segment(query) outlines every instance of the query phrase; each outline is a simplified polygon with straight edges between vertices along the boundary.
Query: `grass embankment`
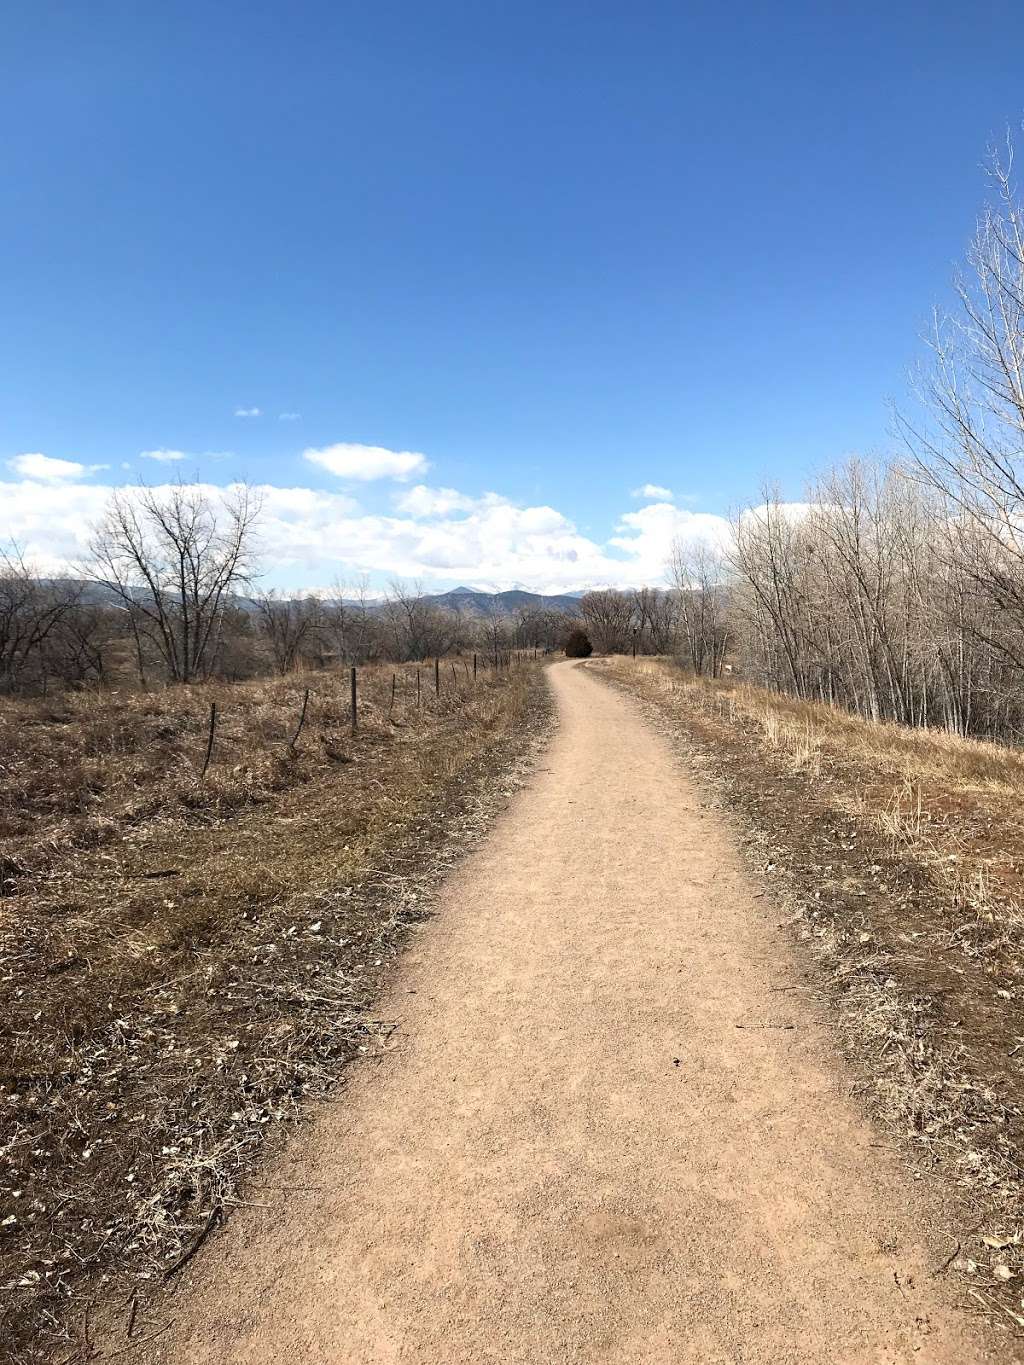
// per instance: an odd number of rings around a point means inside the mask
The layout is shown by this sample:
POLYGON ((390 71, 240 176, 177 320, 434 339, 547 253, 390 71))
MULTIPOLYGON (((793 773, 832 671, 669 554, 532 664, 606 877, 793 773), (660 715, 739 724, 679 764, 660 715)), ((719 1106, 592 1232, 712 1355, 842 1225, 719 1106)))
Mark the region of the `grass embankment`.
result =
POLYGON ((1024 822, 1024 752, 946 735, 869 722, 822 705, 805 703, 733 681, 697 681, 668 661, 613 659, 588 665, 640 697, 660 721, 697 756, 723 792, 725 808, 739 818, 752 864, 793 912, 795 929, 822 955, 847 1039, 869 1071, 876 1106, 882 1118, 912 1143, 917 1155, 952 1176, 963 1195, 963 1242, 947 1269, 961 1272, 968 1295, 1014 1330, 1024 1328, 1024 1203, 1024 822))
POLYGON ((359 670, 359 732, 351 737, 347 674, 321 673, 266 682, 0 703, 0 1104, 0 1355, 39 1360, 67 1334, 88 1354, 88 1305, 93 1297, 168 1275, 226 1209, 267 1132, 329 1086, 380 1026, 366 1014, 407 923, 421 917, 440 868, 454 859, 497 801, 546 706, 546 689, 534 664, 472 678, 466 666, 443 665, 438 697, 431 668, 422 670, 422 705, 416 706, 416 668, 401 668, 393 707, 391 667, 359 670), (212 759, 202 778, 211 700, 220 713, 212 759), (293 747, 307 684, 311 691, 305 724, 293 747))

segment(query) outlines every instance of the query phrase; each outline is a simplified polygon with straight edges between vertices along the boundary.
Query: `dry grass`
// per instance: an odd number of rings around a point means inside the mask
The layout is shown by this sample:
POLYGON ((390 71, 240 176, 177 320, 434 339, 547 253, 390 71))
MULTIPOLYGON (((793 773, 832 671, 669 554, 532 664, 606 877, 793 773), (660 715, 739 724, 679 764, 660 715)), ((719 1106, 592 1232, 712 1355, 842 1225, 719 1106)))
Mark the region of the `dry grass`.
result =
MULTIPOLYGON (((1015 947, 1023 946, 1013 932, 1020 918, 1021 868, 1024 864, 1024 829, 1018 816, 1024 791, 1024 752, 949 734, 867 721, 838 709, 774 694, 741 682, 695 679, 665 660, 647 659, 630 662, 631 682, 646 694, 755 738, 791 772, 830 777, 833 801, 845 812, 877 825, 893 852, 913 850, 913 857, 941 880, 952 903, 973 904, 979 884, 986 885, 984 913, 1005 926, 1015 947)), ((1024 966, 1015 953, 1000 968, 1016 975, 1024 966)), ((615 670, 623 675, 626 661, 615 661, 615 670)))
POLYGON ((1024 785, 1024 753, 995 745, 868 722, 831 708, 787 699, 729 679, 714 683, 692 678, 666 660, 615 660, 588 665, 637 695, 727 795, 727 804, 741 822, 751 863, 792 911, 794 929, 818 953, 852 1052, 868 1074, 877 1112, 925 1160, 950 1176, 965 1202, 962 1256, 955 1259, 968 1293, 1015 1331, 1024 1328, 1024 1149, 1018 1130, 1024 1122, 1024 835, 1020 814, 1024 785))
POLYGON ((482 676, 475 685, 461 664, 456 678, 446 669, 439 698, 426 668, 417 708, 414 668, 401 669, 396 706, 391 706, 392 669, 360 669, 359 734, 349 736, 348 675, 319 674, 252 684, 61 699, 58 703, 5 703, 0 710, 0 948, 5 997, 0 1140, 0 1330, 17 1360, 44 1359, 47 1346, 81 1324, 86 1298, 127 1277, 157 1280, 193 1245, 214 1211, 227 1209, 266 1132, 327 1087, 378 1028, 366 1012, 407 923, 422 915, 438 870, 477 829, 545 705, 536 667, 482 676), (210 701, 220 713, 213 761, 202 779, 210 701), (313 691, 298 746, 291 746, 307 685, 313 691))

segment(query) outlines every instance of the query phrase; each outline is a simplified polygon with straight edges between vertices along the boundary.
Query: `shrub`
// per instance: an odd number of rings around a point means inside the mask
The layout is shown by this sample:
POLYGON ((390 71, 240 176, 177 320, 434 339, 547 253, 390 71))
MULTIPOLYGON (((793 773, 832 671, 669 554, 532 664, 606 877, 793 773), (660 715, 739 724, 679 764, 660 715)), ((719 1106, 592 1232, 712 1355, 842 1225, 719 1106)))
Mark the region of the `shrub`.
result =
POLYGON ((567 638, 563 647, 566 657, 573 658, 587 658, 593 653, 593 647, 586 633, 581 629, 577 628, 572 631, 567 638))

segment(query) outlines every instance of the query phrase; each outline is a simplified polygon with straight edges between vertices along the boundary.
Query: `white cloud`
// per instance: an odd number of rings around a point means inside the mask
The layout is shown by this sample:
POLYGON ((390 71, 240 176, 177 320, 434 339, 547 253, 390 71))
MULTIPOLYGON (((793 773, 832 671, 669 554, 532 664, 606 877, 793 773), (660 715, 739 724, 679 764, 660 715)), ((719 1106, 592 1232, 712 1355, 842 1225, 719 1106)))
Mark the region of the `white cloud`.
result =
MULTIPOLYGON (((448 489, 417 485, 396 496, 392 515, 365 512, 349 495, 310 488, 266 485, 258 489, 264 503, 258 529, 259 556, 267 571, 266 582, 286 588, 368 573, 381 585, 393 576, 435 584, 438 580, 525 586, 537 591, 567 591, 603 585, 626 587, 663 582, 673 540, 725 542, 729 526, 723 518, 655 503, 623 514, 606 543, 582 534, 568 517, 551 506, 520 506, 492 492, 476 498, 448 489)), ((114 486, 61 478, 47 482, 31 480, 0 482, 5 530, 44 573, 80 563, 87 550, 90 524, 99 520, 114 486)), ((229 487, 203 483, 203 490, 214 500, 227 496, 229 487)), ((130 484, 121 486, 125 497, 137 497, 139 490, 130 484)))
POLYGON ((140 458, 147 459, 159 462, 171 462, 184 460, 188 458, 187 453, 179 450, 163 449, 144 450, 140 452, 140 458))
POLYGON ((674 545, 702 543, 724 547, 730 540, 729 523, 724 517, 708 513, 697 513, 662 502, 623 514, 608 544, 629 556, 633 567, 632 582, 654 584, 662 580, 674 545))
POLYGON ((672 490, 666 487, 650 483, 646 483, 631 491, 631 497, 639 499, 650 499, 667 502, 671 502, 675 499, 672 490))
POLYGON ((302 453, 305 459, 324 468, 341 478, 363 481, 390 479, 403 482, 415 475, 426 473, 430 465, 423 453, 391 450, 386 448, 352 443, 338 443, 322 448, 308 448, 302 453))
POLYGON ((87 466, 81 463, 47 456, 41 452, 19 454, 8 460, 7 464, 10 469, 24 478, 49 482, 81 478, 91 473, 106 469, 109 465, 99 464, 87 466))
POLYGON ((294 411, 286 411, 279 414, 278 420, 288 422, 301 420, 301 413, 294 411))
POLYGON ((445 517, 456 513, 472 511, 476 508, 499 504, 507 501, 490 492, 477 500, 450 488, 433 488, 422 484, 418 484, 395 497, 395 506, 398 511, 418 519, 436 517, 445 517))
POLYGON ((239 407, 234 410, 234 416, 240 418, 256 418, 262 416, 262 410, 258 407, 254 407, 249 408, 239 407))

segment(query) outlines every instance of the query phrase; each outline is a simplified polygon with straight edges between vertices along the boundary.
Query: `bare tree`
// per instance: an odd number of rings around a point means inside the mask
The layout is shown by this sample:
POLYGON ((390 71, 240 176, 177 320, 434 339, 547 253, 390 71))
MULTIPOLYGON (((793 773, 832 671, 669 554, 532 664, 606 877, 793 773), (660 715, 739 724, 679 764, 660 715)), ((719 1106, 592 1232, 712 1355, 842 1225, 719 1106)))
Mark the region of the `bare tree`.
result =
POLYGON ((363 574, 351 588, 338 581, 323 606, 325 632, 332 640, 336 657, 347 664, 362 664, 380 655, 382 648, 381 617, 370 597, 368 580, 363 574))
POLYGON ((728 588, 727 583, 727 562, 721 550, 704 541, 684 543, 677 541, 673 547, 669 572, 675 591, 675 610, 688 661, 696 673, 717 677, 721 673, 729 641, 727 617, 728 588))
POLYGON ((633 607, 632 615, 633 627, 637 633, 638 649, 645 653, 668 654, 674 649, 679 623, 679 602, 677 593, 653 587, 645 587, 634 591, 632 595, 633 607))
POLYGON ((394 580, 384 606, 384 613, 392 638, 392 652, 399 658, 414 660, 443 656, 459 646, 466 632, 466 625, 459 613, 442 607, 431 601, 424 595, 421 585, 416 584, 411 587, 394 580))
POLYGON ((256 614, 259 631, 268 645, 277 671, 283 675, 295 669, 303 658, 315 653, 319 638, 325 627, 325 614, 321 603, 315 596, 309 595, 303 598, 288 598, 277 592, 271 591, 256 598, 256 614))
POLYGON ((899 413, 898 420, 916 474, 947 503, 949 523, 957 528, 948 545, 957 557, 957 570, 980 598, 989 597, 998 607, 1000 627, 988 643, 1018 669, 1024 662, 1024 209, 1017 198, 1013 180, 1013 145, 1009 137, 1004 149, 991 153, 989 168, 994 197, 982 214, 967 256, 967 270, 955 282, 959 311, 949 317, 937 316, 929 339, 933 361, 918 385, 926 416, 920 421, 899 413))
POLYGON ((172 681, 187 682, 209 675, 215 665, 226 610, 234 593, 251 580, 254 524, 259 512, 259 501, 246 485, 235 486, 223 500, 215 501, 203 487, 178 483, 162 490, 148 487, 114 495, 103 520, 92 536, 91 577, 108 589, 127 614, 139 649, 151 646, 172 681))
POLYGON ((0 685, 10 688, 20 685, 32 674, 41 675, 44 668, 44 650, 55 638, 63 621, 74 611, 81 597, 81 586, 65 579, 44 583, 29 568, 16 546, 7 551, 0 551, 0 685))
POLYGON ((586 632, 596 650, 609 653, 624 652, 630 648, 636 623, 635 616, 635 603, 631 594, 609 588, 588 592, 580 600, 580 610, 586 632))

